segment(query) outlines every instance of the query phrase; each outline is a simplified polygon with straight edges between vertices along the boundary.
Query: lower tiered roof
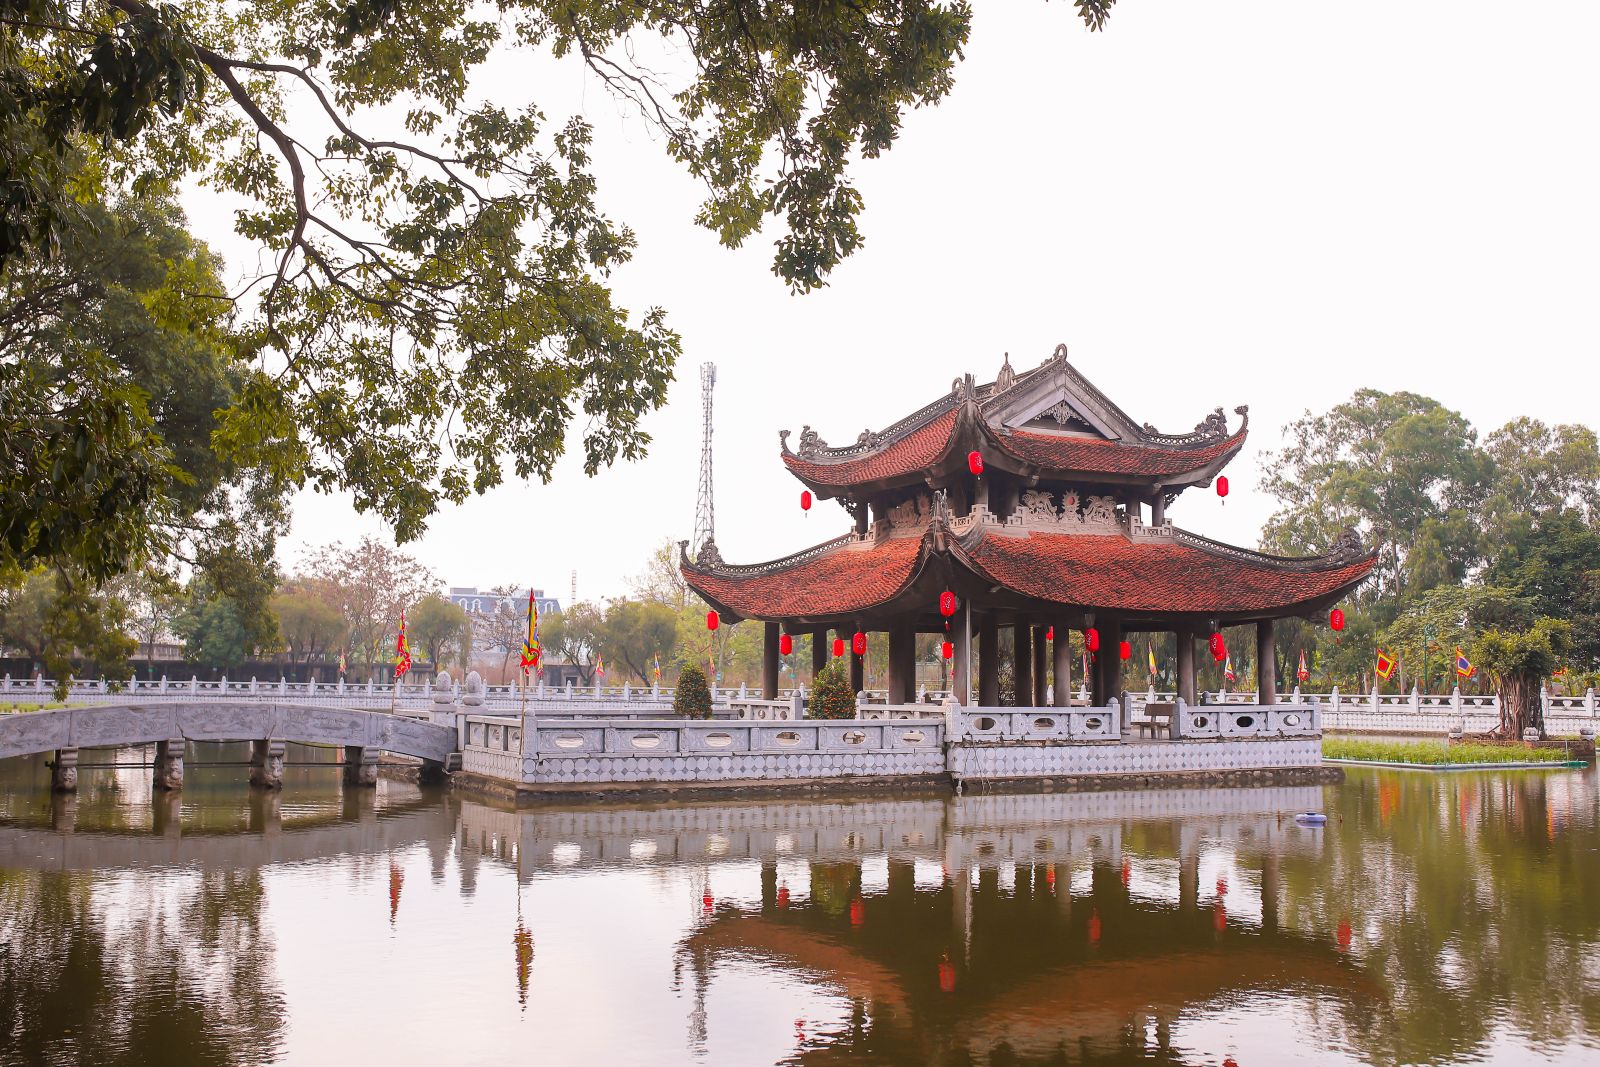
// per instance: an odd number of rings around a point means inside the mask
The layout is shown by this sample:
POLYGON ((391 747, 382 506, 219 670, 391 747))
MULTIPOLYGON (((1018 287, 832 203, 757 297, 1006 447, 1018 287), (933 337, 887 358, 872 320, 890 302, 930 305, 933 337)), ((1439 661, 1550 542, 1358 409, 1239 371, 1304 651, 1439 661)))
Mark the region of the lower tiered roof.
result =
POLYGON ((999 521, 983 512, 958 520, 937 509, 918 529, 876 529, 863 538, 848 535, 787 558, 751 566, 724 565, 713 551, 681 566, 685 579, 702 597, 727 616, 816 626, 860 618, 931 614, 940 588, 951 588, 982 603, 1048 614, 1053 609, 1111 613, 1133 620, 1186 616, 1227 623, 1306 614, 1339 600, 1370 573, 1377 557, 1349 536, 1327 555, 1307 558, 1278 557, 1218 543, 1169 526, 1126 530, 1116 525, 1093 528, 1054 522, 999 521))

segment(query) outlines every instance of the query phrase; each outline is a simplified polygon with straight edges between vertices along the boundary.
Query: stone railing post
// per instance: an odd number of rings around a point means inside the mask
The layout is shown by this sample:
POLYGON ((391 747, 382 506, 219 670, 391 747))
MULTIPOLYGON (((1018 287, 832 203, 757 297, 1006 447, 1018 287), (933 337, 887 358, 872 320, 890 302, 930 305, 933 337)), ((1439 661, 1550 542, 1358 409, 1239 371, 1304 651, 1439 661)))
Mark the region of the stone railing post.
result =
POLYGON ((1179 697, 1175 699, 1171 728, 1171 740, 1180 740, 1184 737, 1188 708, 1183 698, 1179 697))
POLYGON ((1119 699, 1112 699, 1113 706, 1120 708, 1120 725, 1124 732, 1131 731, 1133 720, 1133 703, 1127 691, 1122 691, 1119 699))
POLYGON ((624 682, 622 697, 624 701, 631 700, 631 682, 624 682))
POLYGON ((1462 711, 1462 700, 1459 685, 1452 686, 1451 699, 1451 706, 1452 714, 1459 718, 1462 711))
POLYGON ((1421 709, 1421 700, 1419 688, 1414 684, 1413 689, 1410 695, 1410 706, 1413 713, 1420 713, 1421 709))
POLYGON ((803 694, 800 689, 796 689, 791 696, 791 716, 793 720, 799 720, 805 718, 805 703, 803 694))
MULTIPOLYGON (((1322 710, 1320 701, 1313 695, 1309 700, 1311 711, 1311 725, 1313 732, 1320 734, 1322 729, 1322 710)), ((1336 687, 1333 693, 1337 693, 1336 687)))
POLYGON ((160 691, 164 693, 168 690, 168 675, 162 674, 160 681, 160 691))
POLYGON ((574 684, 572 680, 568 680, 565 687, 565 698, 570 701, 570 700, 574 699, 574 684))
POLYGON ((1374 684, 1370 697, 1370 709, 1373 714, 1378 714, 1381 705, 1380 694, 1377 684, 1374 684))
POLYGON ((42 672, 35 675, 35 688, 36 692, 43 692, 44 688, 44 678, 43 678, 42 672))
POLYGON ((741 682, 739 689, 739 699, 744 700, 748 698, 747 696, 746 683, 741 682))
POLYGON ((1595 690, 1591 687, 1586 690, 1584 701, 1584 706, 1586 714, 1591 717, 1595 717, 1597 708, 1595 690))
POLYGON ((1541 685, 1540 696, 1541 716, 1549 716, 1551 698, 1547 687, 1541 685))
POLYGON ((258 693, 258 682, 256 677, 252 675, 250 682, 250 693, 253 695, 258 693))
POLYGON ((1338 686, 1336 685, 1331 688, 1330 701, 1331 711, 1335 714, 1339 712, 1340 696, 1340 692, 1338 686))

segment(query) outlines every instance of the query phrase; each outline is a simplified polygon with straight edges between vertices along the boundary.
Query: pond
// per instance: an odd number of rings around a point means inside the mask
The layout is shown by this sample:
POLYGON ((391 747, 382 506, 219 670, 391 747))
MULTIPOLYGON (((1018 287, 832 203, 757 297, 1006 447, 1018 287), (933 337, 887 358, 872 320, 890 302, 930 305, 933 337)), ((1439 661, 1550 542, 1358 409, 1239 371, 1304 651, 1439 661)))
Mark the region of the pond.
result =
POLYGON ((1595 776, 1587 771, 1434 773, 1352 770, 1342 786, 662 805, 596 805, 516 811, 397 781, 345 790, 327 752, 292 748, 282 793, 252 792, 238 763, 243 746, 192 748, 184 793, 154 795, 144 768, 140 751, 83 753, 79 796, 51 797, 42 759, 0 761, 0 1064, 882 1064, 886 1065, 1600 1063, 1600 859, 1595 776), (1294 812, 1326 810, 1325 828, 1297 825, 1294 812))

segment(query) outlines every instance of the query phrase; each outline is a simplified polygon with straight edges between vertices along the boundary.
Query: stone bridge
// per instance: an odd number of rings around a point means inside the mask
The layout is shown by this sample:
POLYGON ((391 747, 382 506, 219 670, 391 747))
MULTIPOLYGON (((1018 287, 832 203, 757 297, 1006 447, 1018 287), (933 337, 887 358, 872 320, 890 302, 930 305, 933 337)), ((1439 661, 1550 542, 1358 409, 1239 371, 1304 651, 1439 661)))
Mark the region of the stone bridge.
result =
POLYGON ((285 743, 344 746, 346 780, 357 785, 375 785, 380 751, 421 758, 425 773, 439 773, 459 761, 455 729, 391 714, 338 707, 254 701, 230 701, 211 699, 191 701, 164 700, 93 706, 77 706, 0 716, 0 758, 54 752, 53 786, 63 792, 77 789, 77 750, 92 747, 116 747, 156 743, 155 780, 158 789, 181 789, 185 742, 251 742, 251 783, 266 788, 281 788, 285 743))

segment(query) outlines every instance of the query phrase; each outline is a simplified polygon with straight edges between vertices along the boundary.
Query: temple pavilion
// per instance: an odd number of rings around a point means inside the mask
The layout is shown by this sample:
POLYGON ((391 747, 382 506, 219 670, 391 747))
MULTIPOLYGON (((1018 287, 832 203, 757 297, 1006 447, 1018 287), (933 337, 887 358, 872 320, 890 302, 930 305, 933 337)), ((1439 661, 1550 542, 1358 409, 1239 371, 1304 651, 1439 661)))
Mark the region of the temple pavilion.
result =
MULTIPOLYGON (((1080 374, 1062 344, 1042 366, 1017 374, 1006 359, 994 381, 979 385, 971 374, 956 380, 948 392, 886 428, 833 448, 808 425, 791 451, 789 430, 780 432, 782 462, 818 500, 836 499, 854 519, 853 530, 785 558, 752 565, 726 564, 710 539, 680 565, 687 583, 726 619, 765 622, 763 696, 777 696, 780 634, 813 634, 813 667, 825 667, 831 630, 843 636, 854 689, 863 688, 863 657, 852 650, 854 634, 888 631, 888 703, 913 701, 916 634, 944 633, 953 647, 953 695, 961 704, 1000 705, 999 634, 1013 630, 1015 706, 1066 707, 1074 687, 1069 630, 1093 631, 1099 648, 1086 683, 1097 707, 1119 694, 1127 634, 1157 631, 1176 635, 1179 698, 1196 704, 1195 644, 1228 626, 1255 623, 1258 664, 1275 665, 1274 620, 1294 616, 1319 617, 1369 575, 1376 557, 1348 530, 1326 555, 1291 559, 1227 545, 1174 526, 1167 513, 1185 489, 1209 486, 1244 445, 1249 409, 1238 406, 1236 429, 1218 407, 1187 433, 1167 434, 1135 421, 1080 374), (1053 654, 1053 685, 1047 686, 1047 658, 1053 654)), ((1275 670, 1258 669, 1259 704, 1277 703, 1275 670)))

